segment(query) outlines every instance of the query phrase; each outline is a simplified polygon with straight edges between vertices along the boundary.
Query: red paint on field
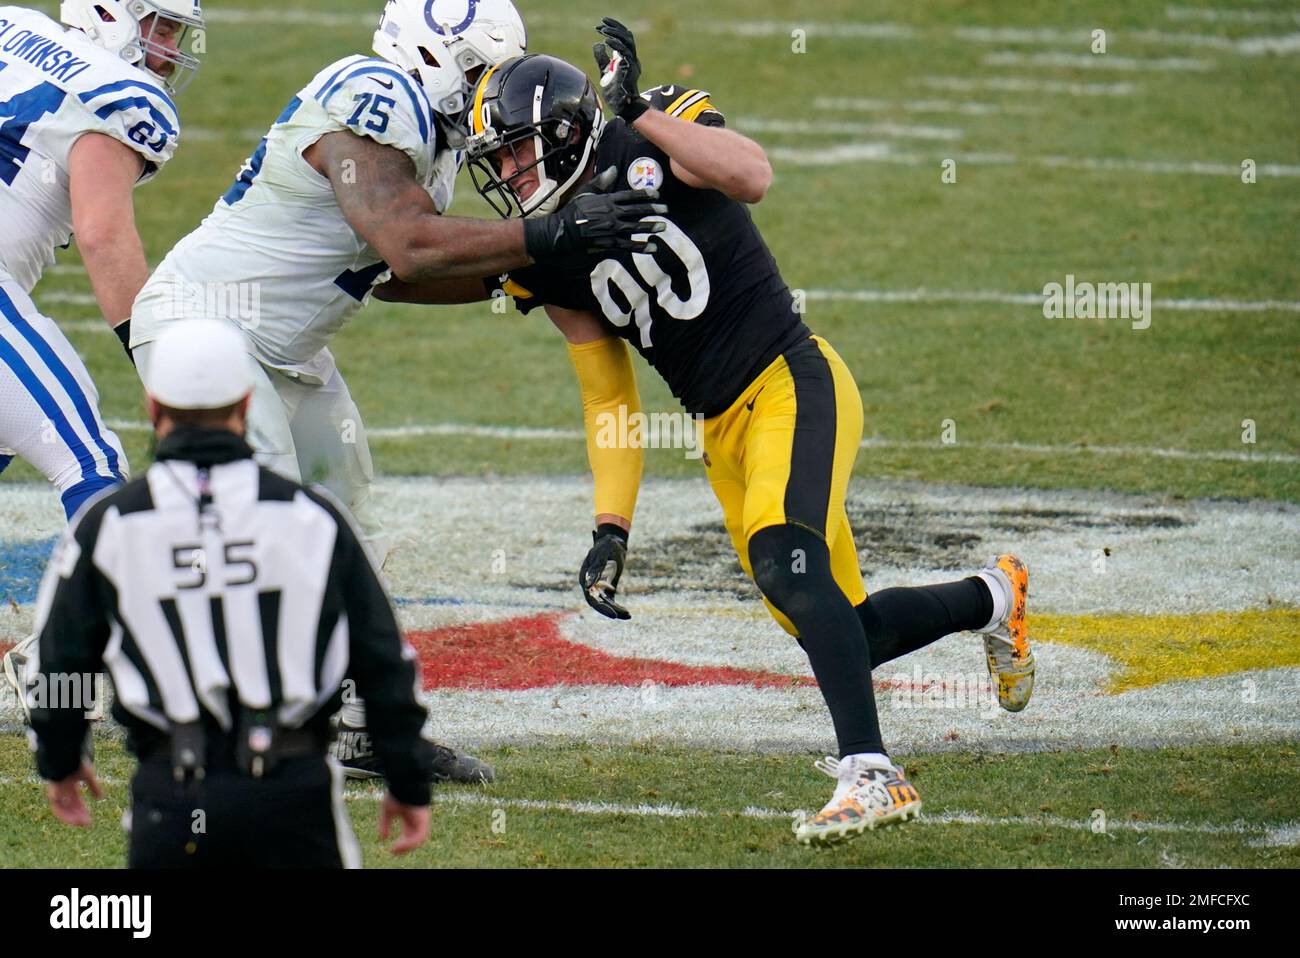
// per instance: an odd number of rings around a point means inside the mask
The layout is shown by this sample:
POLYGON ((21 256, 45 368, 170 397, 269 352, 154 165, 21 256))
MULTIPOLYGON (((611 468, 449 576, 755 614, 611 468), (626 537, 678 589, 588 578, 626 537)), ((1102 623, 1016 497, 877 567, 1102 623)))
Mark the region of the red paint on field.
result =
POLYGON ((661 660, 616 656, 561 638, 559 622, 567 613, 548 614, 409 633, 406 638, 419 652, 425 688, 449 688, 517 690, 566 685, 604 685, 637 686, 648 680, 666 686, 711 685, 782 687, 815 685, 811 678, 747 669, 685 665, 661 660))
POLYGON ((0 642, 0 659, 17 643, 0 642))

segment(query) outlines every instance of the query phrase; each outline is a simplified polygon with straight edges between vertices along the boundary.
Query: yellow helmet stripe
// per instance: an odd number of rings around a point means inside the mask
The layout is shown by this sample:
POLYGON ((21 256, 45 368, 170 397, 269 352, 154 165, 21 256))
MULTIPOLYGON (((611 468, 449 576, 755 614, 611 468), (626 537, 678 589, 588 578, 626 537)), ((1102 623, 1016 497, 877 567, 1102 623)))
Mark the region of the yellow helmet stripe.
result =
POLYGON ((707 99, 703 99, 684 110, 679 114, 680 118, 693 122, 697 120, 700 115, 706 112, 718 112, 711 102, 707 99))
POLYGON ((482 106, 488 82, 490 78, 502 64, 497 64, 487 71, 480 80, 477 89, 474 102, 473 115, 471 119, 473 133, 478 134, 484 132, 482 121, 482 106))
POLYGON ((675 111, 682 107, 685 102, 698 94, 702 91, 692 89, 685 92, 668 107, 663 111, 669 115, 675 115, 675 111))

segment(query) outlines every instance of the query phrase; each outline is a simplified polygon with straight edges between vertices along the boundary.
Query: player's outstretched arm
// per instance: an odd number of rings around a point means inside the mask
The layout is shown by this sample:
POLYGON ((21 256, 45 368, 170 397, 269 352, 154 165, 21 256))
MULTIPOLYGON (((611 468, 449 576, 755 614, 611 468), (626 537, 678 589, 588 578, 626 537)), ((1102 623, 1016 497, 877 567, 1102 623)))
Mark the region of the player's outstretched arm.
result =
POLYGON ((617 20, 607 17, 596 28, 601 37, 593 51, 601 76, 600 86, 610 108, 645 137, 670 156, 674 176, 691 187, 717 190, 735 200, 752 204, 762 200, 772 180, 772 170, 765 153, 757 143, 730 130, 698 124, 651 109, 641 96, 638 87, 641 65, 632 31, 617 20))
POLYGON ((610 618, 629 620, 631 614, 615 600, 626 557, 628 537, 643 467, 643 450, 619 432, 618 423, 627 423, 642 410, 626 342, 611 335, 609 329, 592 313, 546 306, 548 316, 566 338, 582 395, 589 461, 595 484, 595 526, 592 546, 579 568, 579 583, 585 600, 594 610, 610 618))
POLYGON ((380 301, 427 305, 450 305, 480 302, 491 299, 493 287, 485 279, 464 278, 462 279, 439 280, 422 283, 408 283, 401 280, 390 280, 374 288, 373 295, 380 301))
POLYGON ((581 390, 589 460, 595 484, 595 520, 597 525, 612 524, 629 531, 642 475, 644 454, 639 445, 633 447, 609 425, 629 421, 632 414, 641 412, 641 404, 634 371, 625 342, 617 337, 592 313, 548 305, 544 308, 552 322, 565 337, 581 390), (626 408, 620 417, 620 407, 626 408))
POLYGON ((398 280, 410 284, 457 278, 480 278, 537 263, 545 263, 577 254, 625 250, 646 251, 650 231, 640 219, 665 211, 648 191, 596 192, 578 197, 556 214, 536 219, 495 221, 439 216, 427 191, 418 184, 412 159, 399 150, 344 131, 325 135, 302 154, 311 165, 329 179, 342 212, 355 231, 381 254, 398 280))
POLYGON ((730 129, 702 125, 655 110, 649 110, 632 125, 649 140, 670 156, 674 176, 689 186, 702 189, 714 189, 739 202, 755 204, 764 198, 773 178, 772 168, 763 148, 752 140, 730 129))
POLYGON ((304 153, 304 158, 329 179, 342 212, 353 229, 379 252, 398 280, 410 284, 456 277, 476 278, 528 264, 522 222, 440 218, 428 192, 417 183, 414 162, 400 150, 348 132, 336 132, 325 135, 304 153))
POLYGON ((148 278, 148 265, 136 226, 133 205, 133 190, 144 169, 144 159, 124 144, 104 134, 90 132, 83 135, 73 145, 69 158, 70 192, 74 235, 102 313, 109 326, 115 328, 129 319, 135 299, 148 278))

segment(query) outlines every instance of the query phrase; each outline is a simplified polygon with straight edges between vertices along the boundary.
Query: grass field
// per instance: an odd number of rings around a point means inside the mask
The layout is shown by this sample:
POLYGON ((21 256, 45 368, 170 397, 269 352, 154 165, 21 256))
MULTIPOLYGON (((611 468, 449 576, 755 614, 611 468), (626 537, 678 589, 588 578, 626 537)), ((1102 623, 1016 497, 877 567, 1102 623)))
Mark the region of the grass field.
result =
MULTIPOLYGON (((1217 541, 1195 532, 1214 507, 1191 500, 1263 500, 1241 508, 1293 523, 1300 482, 1300 3, 882 1, 661 0, 650 8, 518 0, 532 48, 589 66, 593 23, 611 13, 636 27, 647 83, 686 83, 710 90, 731 124, 769 149, 777 181, 755 214, 790 286, 807 292, 807 323, 832 342, 854 372, 866 404, 868 441, 855 466, 860 479, 1060 492, 1034 516, 1056 534, 1029 563, 1055 568, 1032 595, 1042 612, 1074 616, 1045 648, 1088 679, 1085 688, 1140 724, 1146 705, 1118 694, 1111 669, 1129 652, 1163 678, 1221 678, 1185 694, 1184 707, 1232 714, 1215 736, 1158 749, 1116 731, 1113 748, 1015 751, 994 732, 970 753, 911 748, 905 723, 894 734, 926 802, 927 821, 822 854, 797 848, 786 821, 736 811, 814 809, 830 792, 802 750, 749 752, 719 736, 719 747, 682 750, 653 739, 512 741, 509 733, 476 736, 503 772, 497 787, 441 793, 435 842, 403 865, 838 865, 1297 866, 1300 722, 1281 719, 1234 742, 1240 684, 1248 669, 1284 696, 1298 685, 1294 539, 1232 540, 1232 563, 1217 573, 1217 541), (1151 283, 1154 306, 1147 330, 1120 319, 1047 319, 1033 297, 1070 274, 1080 281, 1151 283), (1075 582, 1128 525, 1095 526, 1078 490, 1139 495, 1114 507, 1155 525, 1114 557, 1116 575, 1151 574, 1150 594, 1078 601, 1075 582), (1126 625, 1127 617, 1216 611, 1224 628, 1163 643, 1169 624, 1126 625), (1108 835, 1089 830, 1096 807, 1113 825, 1108 835), (1090 52, 1093 30, 1106 30, 1106 54, 1090 52), (1204 580, 1187 578, 1194 560, 1209 564, 1204 580), (505 833, 490 830, 495 809, 505 809, 505 833), (1254 161, 1257 182, 1242 182, 1242 161, 1254 161), (956 183, 942 181, 944 160, 955 160, 956 183), (1258 642, 1259 656, 1221 657, 1258 642), (1249 588, 1213 591, 1229 575, 1249 588), (698 817, 639 807, 700 809, 698 817), (1177 527, 1158 524, 1186 504, 1177 527)), ((436 555, 467 547, 509 507, 465 504, 458 525, 423 513, 409 519, 395 591, 423 616, 410 627, 434 629, 573 605, 578 597, 528 583, 565 581, 581 557, 585 463, 577 391, 561 341, 542 316, 495 315, 488 306, 431 309, 373 303, 339 337, 333 349, 370 428, 377 472, 390 477, 487 477, 506 495, 536 477, 574 478, 555 519, 532 499, 491 545, 556 554, 511 574, 512 592, 443 568, 436 555)), ((367 49, 378 0, 289 1, 272 12, 246 1, 212 5, 205 67, 180 104, 188 133, 166 173, 137 195, 138 220, 153 263, 203 218, 285 102, 327 61, 367 49)), ((89 836, 61 830, 43 813, 21 741, 0 736, 0 857, 5 865, 114 866, 123 860, 118 783, 89 836)), ((83 354, 137 467, 149 457, 138 379, 102 327, 74 247, 33 294, 83 354)), ((1002 527, 938 548, 975 521, 935 506, 921 534, 907 517, 882 522, 863 505, 878 586, 946 575, 1018 542, 1023 529, 1002 527), (904 538, 919 550, 902 560, 890 552, 904 538)), ((802 675, 769 623, 698 620, 635 621, 635 642, 583 624, 566 638, 623 654, 675 659, 689 650, 764 648, 752 665, 802 675)), ((644 519, 636 531, 670 568, 685 568, 689 546, 713 550, 713 580, 746 595, 706 501, 667 547, 644 519)), ((42 542, 59 532, 58 511, 32 511, 0 530, 0 588, 5 547, 42 542)), ((673 451, 650 451, 647 472, 700 494, 699 466, 673 451)), ((15 593, 0 615, 0 643, 27 634, 32 601, 15 593)), ((646 410, 676 408, 659 379, 637 360, 646 410)), ((18 462, 0 478, 0 499, 29 493, 37 474, 18 462)), ((374 865, 374 805, 358 790, 351 808, 374 865)), ((455 213, 491 216, 464 176, 455 213)), ((130 763, 106 741, 102 771, 121 783, 130 763)), ((1043 708, 1074 701, 1044 675, 1043 708)), ((909 487, 889 485, 879 496, 907 501, 909 487)), ((1222 535, 1246 535, 1227 512, 1222 535)), ((470 701, 439 690, 440 708, 470 701)))
MULTIPOLYGON (((921 755, 908 760, 908 772, 922 792, 944 797, 926 803, 924 819, 912 826, 887 830, 832 849, 803 849, 790 838, 791 809, 812 809, 825 801, 825 779, 801 759, 684 750, 665 747, 621 749, 578 745, 561 749, 504 748, 485 753, 510 779, 493 787, 450 786, 438 790, 431 843, 406 858, 391 858, 377 839, 378 791, 351 785, 349 807, 367 865, 414 867, 864 867, 1029 867, 1045 863, 1096 868, 1300 867, 1300 850, 1269 829, 1279 819, 1300 820, 1294 747, 1069 751, 1045 756, 921 755), (1242 804, 1242 794, 1262 796, 1258 802, 1242 804)), ((36 780, 4 786, 1 810, 8 825, 0 841, 7 866, 118 867, 126 857, 121 822, 133 763, 116 745, 99 745, 98 768, 108 782, 106 800, 92 805, 95 825, 87 832, 60 827, 45 812, 42 788, 36 780)), ((26 776, 29 759, 20 743, 0 739, 0 778, 26 776)))

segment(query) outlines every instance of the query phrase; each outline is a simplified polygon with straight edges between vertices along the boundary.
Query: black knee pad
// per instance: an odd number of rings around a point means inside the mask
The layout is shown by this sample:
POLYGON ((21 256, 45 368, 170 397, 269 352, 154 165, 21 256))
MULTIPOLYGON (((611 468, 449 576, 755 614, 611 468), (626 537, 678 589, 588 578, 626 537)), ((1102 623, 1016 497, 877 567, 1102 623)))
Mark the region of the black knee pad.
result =
POLYGON ((751 537, 748 546, 754 580, 766 598, 797 626, 804 610, 839 592, 831 571, 829 550, 824 540, 806 528, 788 524, 764 528, 751 537))

